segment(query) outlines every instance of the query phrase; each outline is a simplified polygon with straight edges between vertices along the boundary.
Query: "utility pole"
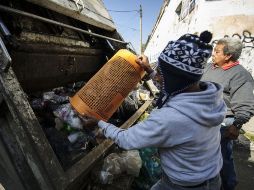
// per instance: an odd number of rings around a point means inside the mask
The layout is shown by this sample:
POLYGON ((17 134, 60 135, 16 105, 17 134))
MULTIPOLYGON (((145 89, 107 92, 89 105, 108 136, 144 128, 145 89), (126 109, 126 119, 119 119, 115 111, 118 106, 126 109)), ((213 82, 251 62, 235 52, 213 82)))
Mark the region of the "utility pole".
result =
POLYGON ((142 53, 142 7, 140 4, 140 11, 139 9, 140 17, 140 56, 142 53))

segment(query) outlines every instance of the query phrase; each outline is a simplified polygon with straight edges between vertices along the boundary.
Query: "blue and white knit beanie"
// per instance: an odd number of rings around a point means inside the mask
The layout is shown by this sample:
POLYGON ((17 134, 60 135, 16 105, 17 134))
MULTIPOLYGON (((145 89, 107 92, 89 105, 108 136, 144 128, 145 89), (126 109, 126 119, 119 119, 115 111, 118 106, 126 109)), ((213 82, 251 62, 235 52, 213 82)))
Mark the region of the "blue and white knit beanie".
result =
POLYGON ((176 41, 170 41, 160 55, 158 59, 158 69, 161 74, 163 82, 161 90, 164 96, 173 96, 183 91, 187 88, 193 85, 200 80, 203 74, 205 65, 208 59, 212 53, 212 46, 208 44, 212 40, 212 35, 209 31, 205 31, 201 33, 200 38, 196 35, 190 34, 186 34, 182 36, 176 41))

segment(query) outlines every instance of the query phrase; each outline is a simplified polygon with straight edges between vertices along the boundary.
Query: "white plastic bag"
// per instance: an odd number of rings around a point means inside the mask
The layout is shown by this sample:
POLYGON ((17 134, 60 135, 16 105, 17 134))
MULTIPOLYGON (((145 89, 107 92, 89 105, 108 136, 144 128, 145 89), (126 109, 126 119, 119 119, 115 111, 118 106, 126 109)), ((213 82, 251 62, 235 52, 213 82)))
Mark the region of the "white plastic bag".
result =
POLYGON ((63 121, 67 123, 72 127, 77 129, 81 129, 83 128, 83 124, 81 120, 77 114, 74 111, 69 103, 68 104, 64 104, 60 106, 53 112, 55 116, 62 120, 63 121))
POLYGON ((130 175, 136 176, 136 178, 139 174, 140 169, 142 165, 142 161, 140 157, 139 152, 136 150, 131 150, 129 151, 123 151, 122 153, 116 154, 118 153, 113 153, 107 156, 104 160, 103 166, 100 175, 100 179, 102 184, 108 184, 112 183, 113 179, 114 178, 119 175, 124 173, 125 172, 130 175))

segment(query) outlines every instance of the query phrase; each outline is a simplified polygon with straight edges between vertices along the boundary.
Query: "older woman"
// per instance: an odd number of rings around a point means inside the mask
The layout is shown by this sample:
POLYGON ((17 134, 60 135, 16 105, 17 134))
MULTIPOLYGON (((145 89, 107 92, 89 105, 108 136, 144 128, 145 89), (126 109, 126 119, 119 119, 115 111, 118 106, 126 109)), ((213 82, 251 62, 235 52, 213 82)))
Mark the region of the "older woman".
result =
POLYGON ((232 154, 233 139, 238 139, 239 131, 243 124, 249 121, 249 120, 254 113, 254 94, 253 96, 254 83, 253 79, 250 73, 242 66, 240 64, 238 60, 241 54, 242 50, 242 44, 240 40, 233 38, 224 38, 220 39, 214 49, 212 56, 212 62, 206 68, 202 80, 211 81, 221 84, 224 88, 224 100, 227 105, 228 109, 226 117, 222 124, 221 133, 222 135, 221 144, 223 159, 223 167, 221 173, 222 182, 224 190, 233 190, 237 183, 232 154))

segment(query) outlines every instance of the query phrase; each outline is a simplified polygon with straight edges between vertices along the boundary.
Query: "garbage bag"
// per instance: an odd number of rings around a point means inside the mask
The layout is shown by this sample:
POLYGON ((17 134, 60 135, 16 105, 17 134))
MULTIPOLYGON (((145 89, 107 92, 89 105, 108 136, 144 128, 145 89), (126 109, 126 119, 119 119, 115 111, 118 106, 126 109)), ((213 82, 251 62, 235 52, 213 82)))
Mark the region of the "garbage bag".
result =
POLYGON ((74 111, 69 103, 68 104, 64 104, 60 106, 53 112, 55 116, 62 120, 63 121, 67 123, 72 127, 78 129, 82 129, 83 127, 83 123, 81 119, 79 117, 74 111))
POLYGON ((124 152, 118 154, 116 153, 112 153, 105 158, 104 161, 100 175, 101 182, 103 184, 108 184, 112 183, 114 178, 115 178, 121 174, 126 173, 133 176, 138 176, 142 163, 141 159, 137 150, 133 150, 129 151, 122 151, 124 152))
MULTIPOLYGON (((153 184, 154 184, 160 179, 162 170, 161 169, 160 156, 159 158, 158 149, 156 148, 144 148, 139 150, 139 153, 142 160, 142 165, 139 176, 136 178, 135 179, 133 185, 133 189, 138 190, 146 190, 150 189, 153 184)), ((142 121, 148 118, 149 114, 150 113, 146 112, 142 114, 138 120, 138 122, 142 121)))
POLYGON ((126 172, 128 173, 126 174, 132 175, 137 177, 139 174, 140 169, 142 165, 142 161, 140 157, 139 152, 135 150, 131 150, 133 151, 125 151, 119 155, 123 158, 123 159, 126 172))
POLYGON ((129 118, 131 116, 137 111, 139 107, 139 103, 134 99, 130 96, 127 96, 121 105, 118 109, 117 111, 118 117, 119 118, 121 118, 125 120, 129 118))
POLYGON ((112 184, 113 183, 114 175, 109 172, 105 171, 100 171, 99 178, 99 179, 102 185, 103 184, 112 184))
POLYGON ((67 96, 61 96, 56 94, 52 91, 48 92, 44 92, 43 95, 43 100, 46 101, 52 101, 54 103, 59 103, 57 104, 66 103, 69 101, 69 97, 67 96))
POLYGON ((139 190, 146 190, 150 189, 152 185, 153 185, 160 179, 162 170, 161 169, 161 165, 159 156, 157 148, 145 148, 138 151, 142 160, 142 168, 141 168, 139 176, 136 178, 135 179, 133 183, 133 189, 139 190))

